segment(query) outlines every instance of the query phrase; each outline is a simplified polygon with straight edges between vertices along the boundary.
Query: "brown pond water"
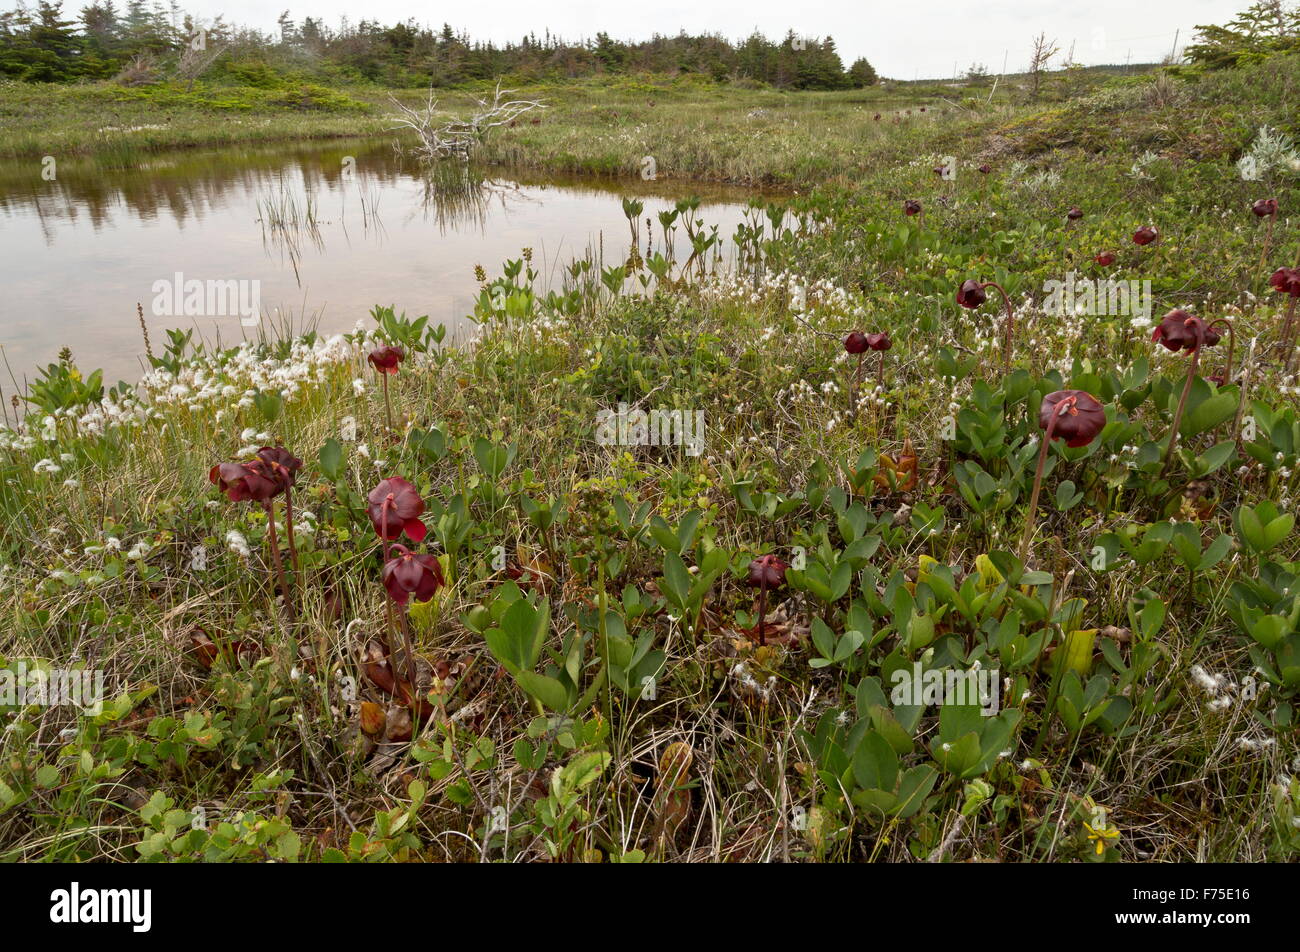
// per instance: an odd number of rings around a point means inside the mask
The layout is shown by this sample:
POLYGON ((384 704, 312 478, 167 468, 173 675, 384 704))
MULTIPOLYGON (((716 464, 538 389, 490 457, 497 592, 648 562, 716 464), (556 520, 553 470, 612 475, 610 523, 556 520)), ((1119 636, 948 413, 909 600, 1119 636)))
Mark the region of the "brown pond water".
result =
POLYGON ((19 384, 68 346, 82 371, 103 367, 106 383, 139 378, 144 347, 135 305, 142 304, 155 352, 162 350, 166 327, 194 328, 198 337, 228 345, 242 338, 313 327, 324 333, 349 330, 378 303, 446 325, 452 338, 464 326, 478 287, 472 270, 477 263, 496 276, 502 262, 530 246, 542 285, 558 285, 562 267, 572 259, 603 246, 606 264, 618 263, 631 243, 621 198, 639 197, 658 234, 657 213, 690 194, 701 198, 696 216, 730 240, 753 191, 677 183, 526 176, 492 172, 468 185, 457 170, 435 182, 413 162, 399 158, 388 144, 338 140, 328 142, 145 155, 135 169, 104 169, 89 161, 59 163, 48 181, 38 160, 0 163, 0 347, 19 384), (203 307, 185 306, 196 281, 201 283, 203 307))

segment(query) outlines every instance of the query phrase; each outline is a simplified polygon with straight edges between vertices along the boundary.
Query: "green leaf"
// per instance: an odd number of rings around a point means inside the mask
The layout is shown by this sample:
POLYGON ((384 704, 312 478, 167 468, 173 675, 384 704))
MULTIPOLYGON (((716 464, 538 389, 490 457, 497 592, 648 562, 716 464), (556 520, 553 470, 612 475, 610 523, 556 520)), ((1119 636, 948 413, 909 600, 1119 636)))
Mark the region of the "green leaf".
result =
POLYGON ((1206 549, 1196 569, 1203 572, 1211 568, 1224 558, 1230 549, 1233 541, 1229 535, 1221 533, 1206 549))
POLYGON ((343 461, 344 457, 341 444, 337 439, 329 438, 319 451, 319 460, 322 472, 331 480, 335 481, 339 479, 343 472, 343 461))
POLYGON ((521 670, 514 675, 521 687, 528 693, 539 700, 547 708, 558 713, 567 711, 569 704, 569 695, 564 685, 557 679, 528 670, 521 670))
POLYGON ((680 556, 673 550, 666 553, 664 561, 664 579, 666 583, 666 589, 665 594, 671 596, 676 602, 678 607, 682 609, 686 608, 691 585, 691 580, 689 572, 680 556))
POLYGON ((1198 476, 1203 476, 1211 474, 1220 468, 1234 456, 1236 447, 1234 441, 1225 441, 1215 445, 1197 458, 1195 470, 1198 476))
POLYGON ((855 780, 859 786, 865 789, 875 789, 893 792, 896 783, 898 768, 898 756, 886 740, 880 734, 869 730, 855 751, 852 767, 855 780))
POLYGON ((1221 392, 1204 400, 1186 413, 1180 426, 1180 434, 1186 439, 1194 437, 1227 421, 1234 415, 1238 404, 1238 395, 1234 392, 1221 392))
POLYGON ((922 807, 926 798, 934 787, 939 775, 935 769, 927 764, 921 764, 910 769, 903 774, 897 795, 897 803, 893 810, 894 814, 903 819, 911 817, 922 807))
POLYGON ((485 474, 494 480, 498 479, 513 459, 515 454, 515 449, 514 445, 506 446, 493 444, 485 438, 479 437, 475 442, 473 451, 476 461, 485 474))

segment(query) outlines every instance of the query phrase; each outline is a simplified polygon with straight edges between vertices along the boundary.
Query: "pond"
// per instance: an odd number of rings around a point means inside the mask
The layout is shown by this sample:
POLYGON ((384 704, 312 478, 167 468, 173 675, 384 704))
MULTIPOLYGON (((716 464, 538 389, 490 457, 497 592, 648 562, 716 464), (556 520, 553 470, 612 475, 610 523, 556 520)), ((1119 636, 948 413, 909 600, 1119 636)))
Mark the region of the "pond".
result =
POLYGON ((165 327, 195 328, 195 337, 227 346, 241 339, 314 328, 323 333, 351 330, 377 304, 447 325, 450 340, 465 330, 478 291, 475 264, 496 276, 503 261, 530 247, 541 286, 559 285, 563 265, 591 250, 611 266, 627 257, 631 236, 621 199, 636 196, 659 234, 657 214, 689 194, 701 199, 696 216, 730 240, 753 192, 741 189, 654 182, 471 173, 461 165, 432 176, 385 143, 338 140, 273 147, 241 147, 147 155, 133 169, 105 169, 90 161, 56 163, 48 172, 39 160, 0 163, 0 343, 5 361, 4 379, 21 384, 68 346, 82 371, 103 367, 106 382, 138 379, 143 370, 144 343, 136 303, 140 303, 155 353, 163 347, 165 327))

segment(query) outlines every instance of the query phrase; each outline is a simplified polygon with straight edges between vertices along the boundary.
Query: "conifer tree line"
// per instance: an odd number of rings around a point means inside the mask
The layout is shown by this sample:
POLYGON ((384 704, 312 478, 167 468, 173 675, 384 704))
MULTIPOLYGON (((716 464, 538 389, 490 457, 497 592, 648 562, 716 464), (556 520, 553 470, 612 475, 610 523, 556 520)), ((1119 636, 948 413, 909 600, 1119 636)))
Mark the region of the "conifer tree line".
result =
POLYGON ((792 31, 776 42, 757 33, 737 42, 712 34, 656 35, 641 41, 623 41, 600 31, 591 39, 570 40, 544 33, 501 45, 477 40, 446 25, 435 30, 410 20, 389 25, 363 18, 354 24, 346 17, 334 28, 311 16, 298 20, 285 10, 272 34, 228 23, 223 16, 203 20, 184 11, 173 0, 166 6, 141 0, 95 0, 73 16, 61 1, 41 0, 33 5, 20 0, 15 8, 0 14, 0 75, 32 82, 63 82, 112 78, 131 66, 157 66, 156 75, 164 76, 202 29, 205 48, 225 47, 229 54, 214 60, 210 75, 239 81, 272 83, 289 74, 399 86, 450 85, 507 76, 513 81, 547 81, 606 75, 696 75, 716 81, 748 81, 782 88, 828 90, 864 87, 878 81, 868 60, 858 59, 846 70, 831 37, 799 36, 792 31))

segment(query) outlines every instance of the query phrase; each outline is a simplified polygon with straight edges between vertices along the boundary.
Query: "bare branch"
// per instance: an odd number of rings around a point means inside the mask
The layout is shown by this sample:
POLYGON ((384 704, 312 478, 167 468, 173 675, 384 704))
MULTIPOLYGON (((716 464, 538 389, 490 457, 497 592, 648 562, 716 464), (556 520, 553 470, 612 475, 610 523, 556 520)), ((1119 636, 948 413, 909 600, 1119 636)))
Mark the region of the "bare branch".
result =
POLYGON ((399 111, 394 128, 405 128, 414 132, 419 141, 413 153, 426 162, 453 157, 467 159, 490 129, 513 124, 519 116, 531 110, 547 108, 543 100, 508 99, 515 90, 503 90, 498 80, 492 99, 476 99, 477 107, 467 119, 441 112, 431 85, 426 103, 420 108, 407 107, 390 94, 390 100, 399 111))

